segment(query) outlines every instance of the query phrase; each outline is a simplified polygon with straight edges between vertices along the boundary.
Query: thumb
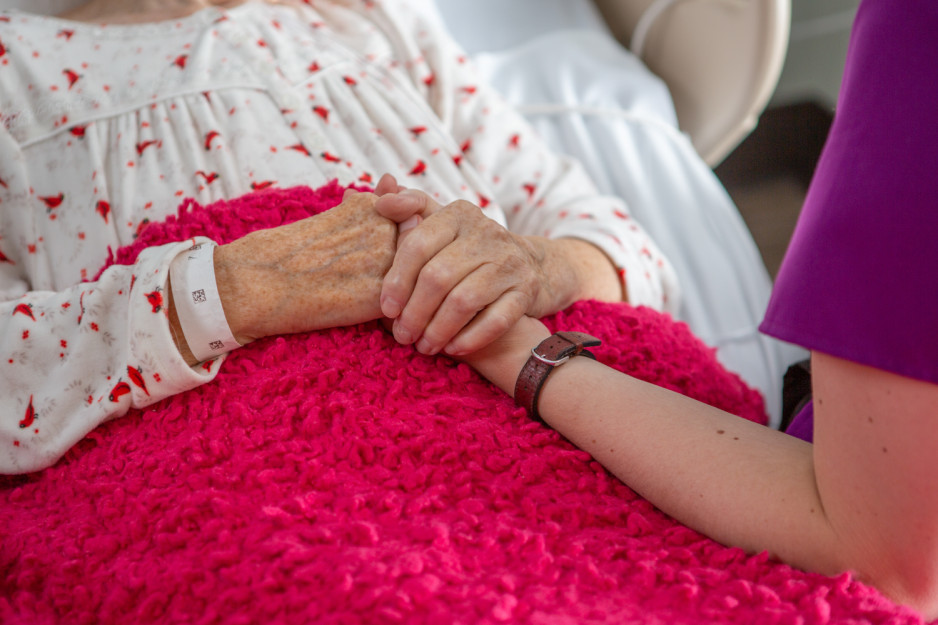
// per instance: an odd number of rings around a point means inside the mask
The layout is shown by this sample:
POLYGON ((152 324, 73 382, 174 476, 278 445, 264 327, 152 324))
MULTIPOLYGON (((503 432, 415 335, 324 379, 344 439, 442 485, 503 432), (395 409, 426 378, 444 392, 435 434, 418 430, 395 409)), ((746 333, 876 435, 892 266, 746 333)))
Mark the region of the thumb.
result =
POLYGON ((423 219, 420 214, 415 214, 404 221, 398 224, 398 231, 399 241, 408 232, 418 226, 423 219))
POLYGON ((399 185, 395 177, 391 174, 385 173, 380 179, 374 191, 377 196, 382 196, 391 193, 396 193, 404 189, 405 187, 399 185))
POLYGON ((376 202, 375 209, 380 215, 400 224, 415 216, 428 217, 442 208, 438 203, 425 193, 414 189, 404 189, 399 192, 383 195, 376 202))

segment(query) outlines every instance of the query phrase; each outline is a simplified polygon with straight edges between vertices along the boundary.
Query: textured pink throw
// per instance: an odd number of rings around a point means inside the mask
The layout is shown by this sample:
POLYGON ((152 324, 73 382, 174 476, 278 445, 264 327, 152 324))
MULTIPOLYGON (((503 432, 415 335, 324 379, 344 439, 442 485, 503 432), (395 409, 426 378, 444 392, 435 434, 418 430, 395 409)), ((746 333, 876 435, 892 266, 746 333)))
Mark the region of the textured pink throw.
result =
MULTIPOLYGON (((667 518, 550 429, 529 421, 510 399, 464 366, 446 358, 428 358, 397 344, 375 322, 350 328, 258 341, 232 354, 215 382, 100 427, 51 469, 28 477, 0 478, 0 621, 3 625, 222 623, 242 624, 419 623, 655 623, 910 624, 921 620, 846 576, 832 579, 798 572, 766 558, 726 548, 667 518)), ((610 365, 758 421, 764 420, 760 398, 717 364, 711 351, 666 316, 624 305, 581 303, 547 320, 552 328, 582 329, 605 339, 596 356, 610 365)), ((270 190, 206 207, 186 202, 177 218, 148 227, 134 246, 117 253, 117 262, 129 262, 145 246, 204 234, 223 242, 255 229, 293 221, 339 203, 343 189, 335 184, 322 189, 270 190)))

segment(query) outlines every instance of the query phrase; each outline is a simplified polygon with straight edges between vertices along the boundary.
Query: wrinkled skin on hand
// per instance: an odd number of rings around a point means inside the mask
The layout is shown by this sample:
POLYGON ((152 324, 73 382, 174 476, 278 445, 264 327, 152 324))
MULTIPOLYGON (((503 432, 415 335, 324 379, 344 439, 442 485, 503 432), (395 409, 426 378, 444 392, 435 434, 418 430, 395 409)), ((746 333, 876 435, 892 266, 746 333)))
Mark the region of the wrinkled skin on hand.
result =
POLYGON ((408 189, 396 189, 383 178, 377 192, 387 191, 376 204, 378 212, 401 224, 402 234, 393 264, 385 279, 381 297, 383 315, 394 319, 393 330, 396 339, 403 344, 416 343, 417 350, 430 355, 443 350, 453 355, 465 354, 485 346, 506 332, 525 314, 537 317, 556 311, 556 296, 550 292, 550 281, 544 270, 545 251, 535 238, 516 235, 484 215, 477 205, 460 200, 443 207, 421 192, 408 189))
POLYGON ((339 206, 318 215, 285 226, 254 232, 215 250, 216 277, 226 316, 236 338, 243 344, 265 336, 294 333, 355 324, 376 319, 382 316, 379 300, 384 277, 391 266, 397 243, 397 224, 377 213, 374 208, 377 197, 373 194, 349 192, 339 206))

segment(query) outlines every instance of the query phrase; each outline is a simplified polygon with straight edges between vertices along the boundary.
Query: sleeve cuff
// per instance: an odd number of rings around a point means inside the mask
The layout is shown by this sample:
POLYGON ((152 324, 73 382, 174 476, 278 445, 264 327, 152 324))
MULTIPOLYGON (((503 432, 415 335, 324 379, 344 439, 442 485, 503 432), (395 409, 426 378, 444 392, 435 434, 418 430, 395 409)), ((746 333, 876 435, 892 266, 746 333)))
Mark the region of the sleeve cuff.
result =
POLYGON ((138 408, 149 405, 167 397, 199 386, 214 379, 224 359, 224 355, 190 367, 179 352, 171 332, 166 305, 168 299, 167 290, 170 263, 180 254, 190 249, 196 243, 215 243, 206 237, 197 237, 185 241, 149 248, 140 253, 135 266, 135 279, 131 294, 130 317, 130 353, 133 362, 145 363, 150 370, 146 372, 148 384, 147 388, 134 388, 133 405, 138 408))
MULTIPOLYGON (((647 306, 659 311, 675 314, 681 305, 681 291, 676 272, 670 262, 644 230, 628 214, 623 206, 610 207, 608 216, 596 210, 597 203, 594 199, 584 206, 578 218, 564 220, 556 225, 549 234, 550 238, 576 238, 593 244, 608 256, 616 268, 629 303, 636 306, 647 306)), ((567 209, 572 216, 577 214, 576 207, 567 209)))

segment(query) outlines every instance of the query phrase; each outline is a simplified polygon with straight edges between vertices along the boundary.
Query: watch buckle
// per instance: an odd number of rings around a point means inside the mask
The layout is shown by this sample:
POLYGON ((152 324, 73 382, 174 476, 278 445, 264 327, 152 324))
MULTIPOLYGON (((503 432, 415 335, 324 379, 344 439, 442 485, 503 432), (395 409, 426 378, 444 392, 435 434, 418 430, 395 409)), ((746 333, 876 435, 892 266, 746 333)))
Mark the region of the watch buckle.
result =
POLYGON ((536 352, 536 348, 532 348, 531 352, 533 357, 539 361, 547 365, 552 367, 556 367, 561 365, 568 361, 572 357, 569 355, 565 356, 557 360, 553 360, 543 356, 536 352))

